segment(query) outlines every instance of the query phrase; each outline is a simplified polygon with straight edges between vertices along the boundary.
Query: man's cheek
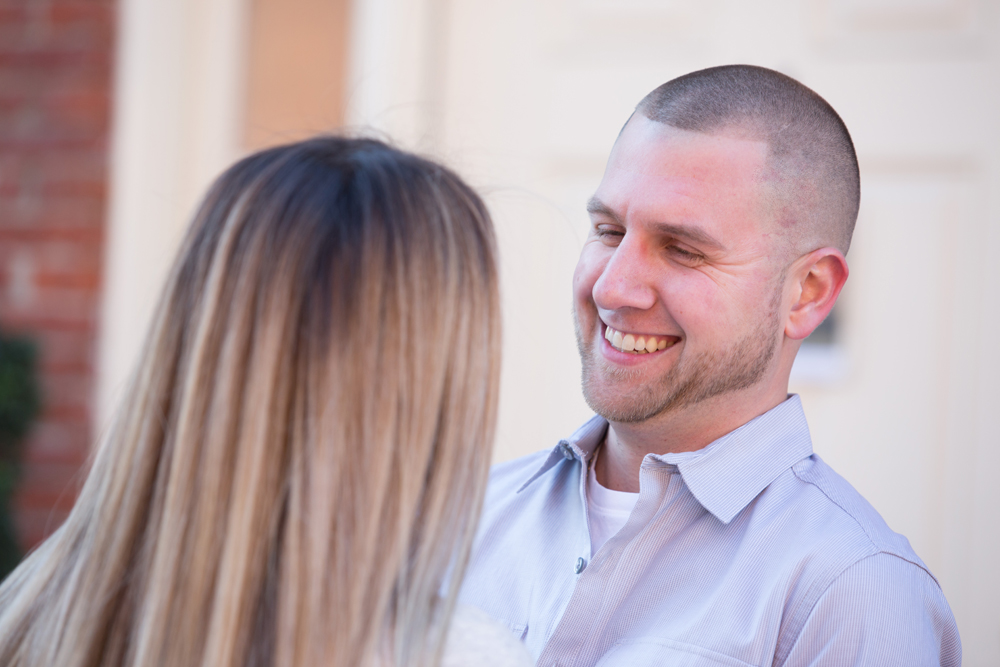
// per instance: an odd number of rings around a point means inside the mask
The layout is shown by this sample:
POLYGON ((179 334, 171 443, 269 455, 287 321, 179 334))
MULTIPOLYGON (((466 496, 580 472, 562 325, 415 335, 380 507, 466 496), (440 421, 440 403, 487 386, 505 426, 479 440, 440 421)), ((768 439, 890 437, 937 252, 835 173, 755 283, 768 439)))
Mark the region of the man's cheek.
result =
POLYGON ((592 294, 594 285, 600 274, 594 267, 585 265, 582 260, 574 274, 573 285, 575 299, 578 304, 592 302, 592 294))

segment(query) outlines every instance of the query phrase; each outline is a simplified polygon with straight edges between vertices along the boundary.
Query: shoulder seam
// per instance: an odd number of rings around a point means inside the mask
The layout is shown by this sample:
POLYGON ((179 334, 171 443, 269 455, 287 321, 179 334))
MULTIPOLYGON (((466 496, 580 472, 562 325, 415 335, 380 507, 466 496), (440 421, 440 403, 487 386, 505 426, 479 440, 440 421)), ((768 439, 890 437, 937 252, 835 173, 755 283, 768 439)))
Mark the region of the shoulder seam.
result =
MULTIPOLYGON (((922 565, 893 552, 882 550, 876 550, 844 566, 836 575, 831 578, 827 584, 815 597, 807 612, 803 615, 802 620, 795 632, 794 638, 786 644, 787 648, 781 651, 781 657, 776 652, 774 664, 776 666, 784 664, 792 648, 797 642, 808 620, 812 615, 819 602, 832 586, 850 570, 865 561, 880 555, 886 555, 903 561, 916 567, 931 579, 940 590, 940 585, 936 578, 922 565)), ((805 479, 801 481, 808 483, 805 479)))
POLYGON ((798 480, 815 488, 827 498, 827 500, 838 508, 851 519, 854 524, 864 533, 874 551, 873 553, 878 553, 879 549, 875 541, 869 532, 854 515, 846 509, 843 505, 832 498, 823 487, 813 481, 805 479, 800 475, 796 464, 791 467, 793 473, 798 480))
MULTIPOLYGON (((843 512, 864 534, 868 540, 874 552, 865 557, 865 558, 882 553, 893 555, 918 567, 928 574, 940 588, 940 585, 936 578, 923 564, 916 562, 897 552, 888 550, 874 540, 872 535, 858 519, 840 503, 831 497, 823 487, 813 481, 809 480, 803 478, 796 469, 797 464, 791 467, 792 472, 802 483, 810 485, 815 488, 826 497, 829 501, 843 512)), ((845 570, 852 566, 851 563, 845 570)))

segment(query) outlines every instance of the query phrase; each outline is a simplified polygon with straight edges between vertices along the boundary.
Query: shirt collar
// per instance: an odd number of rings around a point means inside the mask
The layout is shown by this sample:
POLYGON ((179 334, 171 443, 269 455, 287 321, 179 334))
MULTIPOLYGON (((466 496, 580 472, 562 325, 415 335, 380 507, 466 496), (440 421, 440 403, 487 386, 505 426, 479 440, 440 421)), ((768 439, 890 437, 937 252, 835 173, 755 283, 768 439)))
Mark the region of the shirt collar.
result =
POLYGON ((687 487, 703 507, 724 523, 728 523, 783 472, 812 453, 811 439, 799 395, 790 395, 784 402, 715 441, 703 449, 691 452, 646 456, 653 459, 677 466, 687 487))
POLYGON ((539 469, 518 489, 518 493, 529 485, 562 460, 570 459, 587 462, 596 448, 603 442, 609 423, 602 417, 595 415, 582 426, 569 438, 561 441, 552 450, 539 469))
MULTIPOLYGON (((799 396, 793 394, 779 405, 697 451, 657 455, 649 454, 646 458, 676 466, 689 490, 703 507, 724 523, 728 523, 785 470, 812 454, 811 439, 799 396)), ((521 491, 560 461, 568 459, 587 461, 606 435, 607 421, 596 415, 576 431, 569 439, 560 441, 533 476, 522 485, 521 491)))

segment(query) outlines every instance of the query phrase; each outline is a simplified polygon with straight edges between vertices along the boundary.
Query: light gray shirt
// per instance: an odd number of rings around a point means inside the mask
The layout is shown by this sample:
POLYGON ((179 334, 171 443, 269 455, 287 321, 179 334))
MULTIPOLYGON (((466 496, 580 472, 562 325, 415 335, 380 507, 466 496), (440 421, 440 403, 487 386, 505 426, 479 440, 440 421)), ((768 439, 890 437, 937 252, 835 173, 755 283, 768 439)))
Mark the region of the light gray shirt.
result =
POLYGON ((544 667, 677 665, 689 667, 728 666, 961 665, 961 646, 954 618, 937 582, 903 536, 892 532, 874 509, 812 451, 808 427, 797 395, 697 452, 645 456, 640 470, 640 497, 624 526, 591 556, 586 497, 587 460, 603 440, 608 423, 596 416, 555 448, 494 467, 472 562, 460 598, 507 625, 544 667))

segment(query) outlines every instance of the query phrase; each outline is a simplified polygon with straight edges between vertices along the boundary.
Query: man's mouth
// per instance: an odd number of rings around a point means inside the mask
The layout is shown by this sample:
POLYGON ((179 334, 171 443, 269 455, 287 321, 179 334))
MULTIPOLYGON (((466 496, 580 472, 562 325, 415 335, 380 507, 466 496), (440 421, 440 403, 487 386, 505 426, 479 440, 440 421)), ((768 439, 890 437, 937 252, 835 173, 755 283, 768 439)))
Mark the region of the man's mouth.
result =
POLYGON ((605 333, 605 337, 613 348, 622 352, 637 354, 645 354, 664 350, 679 342, 680 338, 673 336, 658 336, 646 334, 637 334, 621 332, 607 325, 605 333))

